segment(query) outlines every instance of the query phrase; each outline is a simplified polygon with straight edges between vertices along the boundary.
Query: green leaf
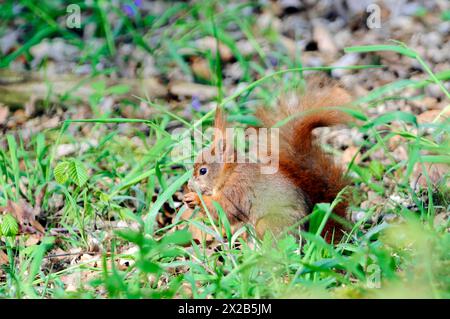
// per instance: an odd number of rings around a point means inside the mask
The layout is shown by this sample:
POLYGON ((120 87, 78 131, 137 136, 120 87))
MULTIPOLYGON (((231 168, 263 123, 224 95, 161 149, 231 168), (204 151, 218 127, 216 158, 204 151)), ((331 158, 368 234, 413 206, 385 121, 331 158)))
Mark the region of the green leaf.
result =
POLYGON ((69 175, 68 176, 68 171, 70 164, 70 162, 68 161, 65 161, 58 163, 54 170, 54 174, 56 182, 60 184, 64 184, 68 179, 69 175))
POLYGON ((450 10, 445 10, 447 11, 442 12, 441 17, 442 20, 446 21, 450 21, 450 10))
POLYGON ((78 186, 81 187, 87 182, 88 178, 88 174, 86 169, 81 161, 74 159, 64 161, 60 163, 55 167, 54 172, 55 180, 60 184, 64 184, 70 177, 70 181, 74 183, 78 186))
POLYGON ((450 156, 446 155, 422 155, 420 159, 422 161, 420 162, 435 163, 441 163, 450 164, 450 156))
POLYGON ((92 83, 92 85, 91 85, 94 90, 98 92, 103 92, 106 88, 106 82, 104 81, 100 81, 92 83))
POLYGON ((144 237, 142 233, 129 229, 125 229, 123 230, 116 230, 115 232, 118 236, 127 241, 137 244, 138 246, 142 246, 143 240, 144 242, 144 237))
POLYGON ((160 208, 162 207, 164 203, 168 201, 172 196, 192 175, 192 171, 187 171, 176 180, 167 187, 162 193, 158 195, 157 199, 150 208, 149 212, 145 220, 145 233, 152 233, 154 228, 154 224, 155 220, 160 208))
POLYGON ((345 48, 344 47, 344 52, 347 53, 355 52, 358 53, 368 52, 383 51, 393 51, 412 58, 416 58, 417 54, 413 51, 410 49, 404 47, 393 45, 369 45, 365 46, 356 46, 345 48))
POLYGON ((319 203, 315 205, 313 212, 310 219, 308 232, 315 234, 318 230, 327 212, 330 208, 330 204, 328 203, 319 203))
POLYGON ((160 254, 161 258, 172 257, 182 256, 186 254, 185 253, 183 249, 182 249, 178 246, 170 246, 173 248, 169 248, 165 247, 165 248, 161 250, 160 254))
POLYGON ((84 185, 87 182, 88 178, 88 174, 86 169, 81 161, 77 160, 72 160, 68 171, 69 175, 73 182, 79 186, 80 187, 84 185))
POLYGON ((378 161, 374 160, 369 164, 369 169, 373 174, 373 176, 379 180, 383 177, 384 169, 384 167, 382 163, 378 161))
POLYGON ((190 243, 192 236, 190 232, 186 230, 182 230, 166 235, 162 240, 162 244, 169 244, 182 245, 190 243))
POLYGON ((10 155, 11 163, 11 167, 13 176, 13 180, 16 188, 16 200, 18 200, 18 194, 17 190, 19 189, 20 169, 19 167, 18 152, 18 147, 15 139, 13 135, 9 134, 7 135, 7 139, 10 155))
POLYGON ((418 81, 407 79, 403 79, 378 87, 373 89, 372 91, 365 95, 359 98, 358 99, 355 103, 357 104, 371 102, 389 93, 395 92, 400 90, 406 87, 416 85, 420 82, 418 81))
POLYGON ((145 259, 141 259, 136 262, 136 266, 142 271, 146 273, 158 273, 162 271, 163 269, 157 264, 152 262, 145 259))
POLYGON ((368 117, 365 114, 358 110, 349 108, 341 107, 337 108, 348 114, 356 119, 363 121, 367 121, 368 117))
POLYGON ((261 126, 262 124, 260 120, 256 117, 253 115, 247 115, 237 114, 235 115, 231 115, 227 117, 227 121, 233 122, 237 122, 253 126, 261 126))
POLYGON ((426 8, 421 6, 422 7, 420 7, 414 12, 414 16, 419 17, 423 17, 427 14, 427 10, 426 8))
POLYGON ((38 245, 33 252, 32 256, 32 260, 30 265, 30 269, 29 273, 27 277, 29 284, 33 281, 41 268, 42 264, 42 261, 47 251, 51 249, 53 246, 55 242, 55 238, 53 237, 44 237, 42 240, 41 244, 38 245))
POLYGON ((228 240, 230 240, 232 237, 231 227, 229 221, 225 212, 221 206, 220 204, 215 201, 213 201, 213 204, 216 209, 217 212, 219 217, 219 220, 225 229, 228 240))
POLYGON ((112 86, 107 89, 106 92, 108 94, 114 94, 119 95, 128 93, 130 89, 130 85, 120 84, 118 85, 112 86))
POLYGON ((0 234, 4 236, 10 236, 12 237, 18 234, 19 230, 19 226, 15 218, 10 214, 5 214, 7 215, 4 215, 0 224, 0 234))
POLYGON ((407 123, 411 123, 417 127, 418 125, 417 119, 415 115, 410 113, 399 111, 394 111, 396 112, 392 112, 385 114, 384 114, 376 118, 372 121, 366 124, 361 128, 366 129, 373 127, 374 127, 395 121, 403 121, 407 123))

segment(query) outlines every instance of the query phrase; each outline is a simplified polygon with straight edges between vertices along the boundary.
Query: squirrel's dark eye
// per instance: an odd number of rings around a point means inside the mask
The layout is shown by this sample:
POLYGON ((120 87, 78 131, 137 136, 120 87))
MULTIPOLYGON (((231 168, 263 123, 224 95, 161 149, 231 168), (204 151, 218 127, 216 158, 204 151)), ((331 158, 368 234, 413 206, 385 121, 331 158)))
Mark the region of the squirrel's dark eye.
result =
POLYGON ((201 167, 199 171, 200 175, 205 175, 207 172, 207 168, 203 167, 202 169, 201 167))

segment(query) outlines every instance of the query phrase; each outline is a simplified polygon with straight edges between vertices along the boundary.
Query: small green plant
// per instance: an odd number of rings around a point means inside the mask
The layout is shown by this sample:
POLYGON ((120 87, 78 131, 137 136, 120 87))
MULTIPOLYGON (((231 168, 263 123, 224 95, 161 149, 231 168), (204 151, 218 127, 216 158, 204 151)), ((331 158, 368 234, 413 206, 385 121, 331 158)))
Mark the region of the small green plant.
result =
POLYGON ((56 182, 63 184, 69 181, 75 184, 79 187, 83 187, 88 180, 88 173, 82 162, 76 159, 71 159, 58 163, 54 170, 54 174, 56 182))
POLYGON ((19 226, 16 220, 10 213, 3 215, 0 220, 0 236, 11 237, 13 237, 17 235, 19 231, 19 226))

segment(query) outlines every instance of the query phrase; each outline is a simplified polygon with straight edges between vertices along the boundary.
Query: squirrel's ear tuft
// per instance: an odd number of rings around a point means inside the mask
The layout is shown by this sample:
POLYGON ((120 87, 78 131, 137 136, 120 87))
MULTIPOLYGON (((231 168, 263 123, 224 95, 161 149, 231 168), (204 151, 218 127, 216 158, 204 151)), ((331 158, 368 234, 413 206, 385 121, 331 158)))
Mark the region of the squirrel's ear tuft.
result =
POLYGON ((214 126, 214 138, 212 146, 213 151, 215 154, 216 158, 218 158, 219 162, 229 162, 234 153, 233 152, 232 143, 227 143, 227 138, 228 138, 226 129, 227 127, 226 117, 223 108, 218 106, 216 109, 215 119, 214 126))
POLYGON ((222 150, 224 145, 224 141, 226 128, 226 121, 225 116, 223 110, 223 108, 217 105, 216 110, 214 124, 214 134, 213 147, 217 150, 222 150))
POLYGON ((226 120, 225 115, 223 109, 223 107, 219 106, 217 106, 216 109, 214 125, 214 129, 215 128, 223 132, 225 131, 226 125, 226 120))

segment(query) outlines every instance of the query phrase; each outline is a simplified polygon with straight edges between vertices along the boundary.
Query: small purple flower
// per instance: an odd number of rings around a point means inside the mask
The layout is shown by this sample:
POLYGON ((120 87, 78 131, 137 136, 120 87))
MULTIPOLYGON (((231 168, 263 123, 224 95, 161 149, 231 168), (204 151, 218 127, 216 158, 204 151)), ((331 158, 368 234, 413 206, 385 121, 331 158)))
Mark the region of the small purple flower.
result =
POLYGON ((200 111, 201 107, 201 103, 198 97, 194 95, 192 98, 192 102, 191 104, 192 108, 196 111, 200 111))
POLYGON ((270 64, 274 67, 277 66, 278 62, 278 59, 277 58, 273 56, 269 56, 269 60, 270 64))
POLYGON ((122 9, 127 16, 132 17, 136 16, 138 10, 137 9, 141 7, 142 3, 142 0, 134 0, 133 3, 134 4, 127 4, 122 6, 122 9))
POLYGON ((124 5, 123 4, 122 9, 126 15, 130 17, 134 17, 136 13, 134 7, 130 5, 124 5))

